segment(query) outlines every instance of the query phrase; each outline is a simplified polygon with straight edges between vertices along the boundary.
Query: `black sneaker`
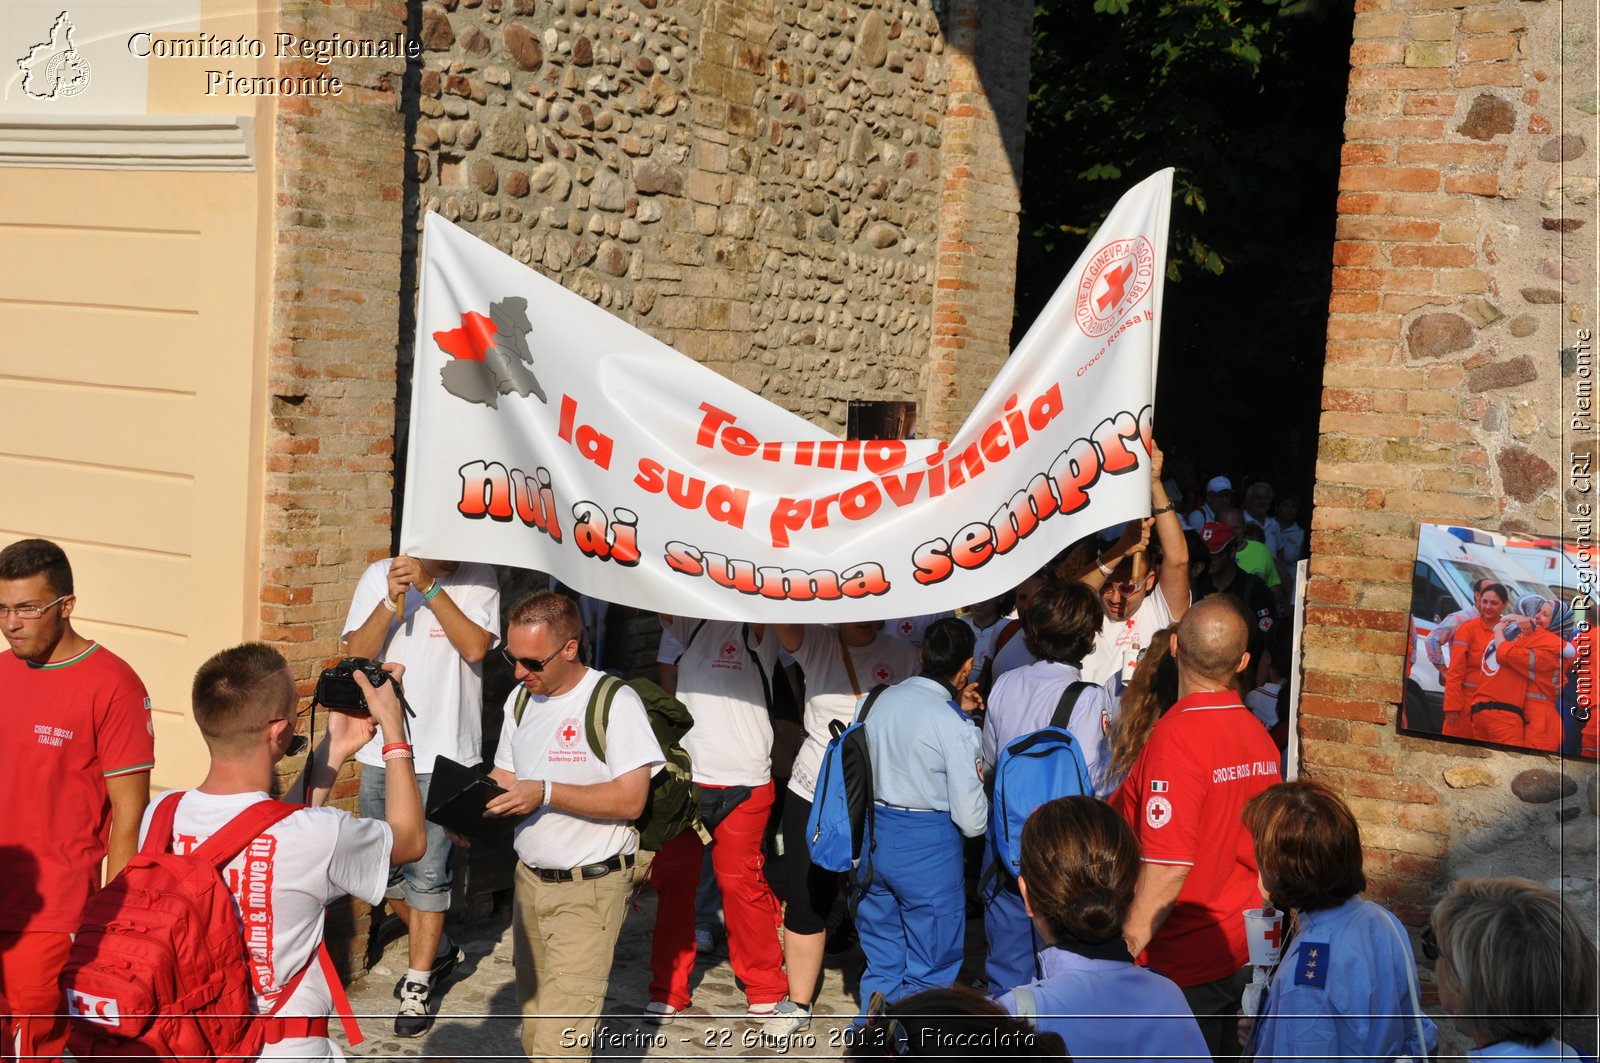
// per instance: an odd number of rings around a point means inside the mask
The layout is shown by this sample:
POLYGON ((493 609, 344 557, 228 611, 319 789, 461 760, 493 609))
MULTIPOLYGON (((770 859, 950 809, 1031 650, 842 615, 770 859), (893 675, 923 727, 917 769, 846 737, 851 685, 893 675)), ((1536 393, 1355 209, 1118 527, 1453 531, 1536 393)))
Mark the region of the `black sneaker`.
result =
MULTIPOLYGON (((430 970, 429 995, 430 1000, 442 990, 443 983, 448 977, 465 959, 464 950, 458 945, 453 945, 450 951, 444 955, 436 958, 430 970)), ((407 977, 403 974, 394 987, 393 996, 398 1000, 403 999, 402 993, 407 977)))
POLYGON ((394 1033, 397 1037, 412 1038, 425 1034, 433 1025, 434 1017, 429 1008, 430 987, 421 983, 403 980, 400 996, 400 1004, 394 1023, 394 1033))

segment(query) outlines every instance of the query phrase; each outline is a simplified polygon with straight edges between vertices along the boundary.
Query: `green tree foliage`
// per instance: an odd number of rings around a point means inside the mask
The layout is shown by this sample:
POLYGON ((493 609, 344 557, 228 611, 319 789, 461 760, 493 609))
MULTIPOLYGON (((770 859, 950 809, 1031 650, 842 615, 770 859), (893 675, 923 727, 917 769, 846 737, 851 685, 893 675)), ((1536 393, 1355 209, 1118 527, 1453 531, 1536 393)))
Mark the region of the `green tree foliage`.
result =
MULTIPOLYGON (((1339 0, 1043 0, 1035 10, 1019 248, 1016 339, 1021 336, 1121 194, 1164 165, 1175 167, 1161 389, 1181 383, 1186 408, 1218 377, 1219 360, 1226 353, 1228 387, 1250 388, 1281 381, 1309 390, 1312 434, 1331 266, 1331 248, 1350 38, 1351 9, 1339 0)), ((1169 426, 1178 410, 1157 408, 1169 426)))

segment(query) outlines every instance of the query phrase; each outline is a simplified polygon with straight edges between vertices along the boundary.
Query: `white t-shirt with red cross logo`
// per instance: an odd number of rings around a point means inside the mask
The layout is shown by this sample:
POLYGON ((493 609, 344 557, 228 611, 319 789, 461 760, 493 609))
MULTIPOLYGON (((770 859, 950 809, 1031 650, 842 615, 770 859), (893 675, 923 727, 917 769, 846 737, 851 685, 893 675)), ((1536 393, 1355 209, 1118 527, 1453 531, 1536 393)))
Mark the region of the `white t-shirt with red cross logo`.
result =
MULTIPOLYGON (((589 697, 604 673, 589 668, 571 691, 552 697, 533 695, 527 701, 520 724, 515 721, 515 705, 520 688, 514 688, 509 695, 494 767, 513 773, 518 780, 546 780, 575 786, 609 782, 640 766, 650 766, 652 774, 666 763, 638 695, 626 686, 617 691, 607 720, 605 761, 594 755, 588 744, 586 724, 589 697)), ((514 848, 520 860, 533 868, 566 869, 605 861, 615 856, 637 851, 637 835, 629 821, 589 819, 542 806, 515 826, 514 848)))
POLYGON ((827 626, 806 626, 800 648, 793 655, 805 673, 806 695, 804 718, 806 738, 793 764, 789 789, 809 802, 812 798, 823 754, 831 736, 829 724, 836 720, 846 724, 853 720, 858 699, 880 684, 893 684, 919 674, 919 651, 913 644, 880 630, 869 645, 848 649, 858 685, 854 689, 845 663, 837 630, 827 626))
MULTIPOLYGON (((332 997, 314 953, 322 940, 325 907, 346 894, 376 906, 386 893, 393 836, 390 826, 381 820, 361 819, 334 808, 305 808, 289 815, 263 833, 224 868, 224 878, 240 907, 256 1007, 262 1014, 272 1008, 272 995, 310 963, 294 995, 277 1012, 282 1017, 326 1017, 333 1011, 332 997)), ((190 790, 181 796, 174 822, 173 852, 190 853, 245 809, 271 796, 263 791, 222 795, 190 790)), ((261 1058, 331 1060, 345 1058, 329 1038, 294 1038, 266 1046, 261 1058)), ((161 797, 156 798, 147 809, 140 830, 140 845, 161 797)))
POLYGON ((768 685, 777 682, 777 638, 770 628, 764 628, 760 639, 751 630, 747 649, 746 624, 675 617, 664 631, 688 647, 678 660, 677 694, 696 721, 681 743, 692 759, 694 781, 710 786, 761 786, 770 779, 773 733, 761 676, 764 672, 768 685))

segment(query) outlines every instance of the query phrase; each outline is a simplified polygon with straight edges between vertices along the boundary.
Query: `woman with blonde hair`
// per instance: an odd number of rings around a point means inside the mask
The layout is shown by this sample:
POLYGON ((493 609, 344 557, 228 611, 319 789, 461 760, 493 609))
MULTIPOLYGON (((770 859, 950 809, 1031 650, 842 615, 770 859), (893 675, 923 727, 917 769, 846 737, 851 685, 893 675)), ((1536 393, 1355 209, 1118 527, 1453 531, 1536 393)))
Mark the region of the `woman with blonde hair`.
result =
POLYGON ((1156 723, 1177 700, 1177 668, 1171 649, 1171 636, 1177 631, 1176 624, 1155 632, 1148 647, 1139 658, 1132 679, 1121 697, 1118 722, 1112 745, 1111 767, 1108 778, 1118 781, 1125 777, 1148 739, 1156 723))
POLYGON ((1455 1017, 1474 1043, 1469 1059, 1504 1059, 1577 1060, 1585 1058, 1557 1038, 1563 1013, 1592 1025, 1596 1011, 1597 959, 1595 946, 1574 910, 1554 891, 1522 878, 1462 879, 1434 909, 1422 939, 1424 955, 1434 960, 1441 1005, 1455 1017))

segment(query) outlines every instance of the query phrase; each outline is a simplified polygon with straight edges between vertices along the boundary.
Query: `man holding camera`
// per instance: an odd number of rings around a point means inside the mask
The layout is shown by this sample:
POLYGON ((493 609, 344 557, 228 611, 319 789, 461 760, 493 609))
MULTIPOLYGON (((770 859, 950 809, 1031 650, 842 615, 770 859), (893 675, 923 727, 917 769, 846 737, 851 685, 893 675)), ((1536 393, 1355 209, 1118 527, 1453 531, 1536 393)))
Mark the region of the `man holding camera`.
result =
MULTIPOLYGON (((372 563, 359 581, 345 625, 344 641, 349 655, 405 665, 407 700, 417 713, 410 723, 417 781, 425 804, 435 757, 444 756, 470 767, 481 760, 482 662, 500 634, 499 580, 486 565, 421 559, 402 555, 372 563)), ((465 956, 443 933, 450 901, 450 843, 441 826, 427 823, 427 852, 418 860, 392 870, 387 895, 389 905, 408 928, 408 970, 395 989, 400 1002, 394 1028, 396 1036, 417 1037, 434 1023, 430 1006, 446 978, 465 956)), ((359 804, 362 817, 385 818, 385 773, 381 747, 375 738, 355 755, 363 767, 359 804)))

